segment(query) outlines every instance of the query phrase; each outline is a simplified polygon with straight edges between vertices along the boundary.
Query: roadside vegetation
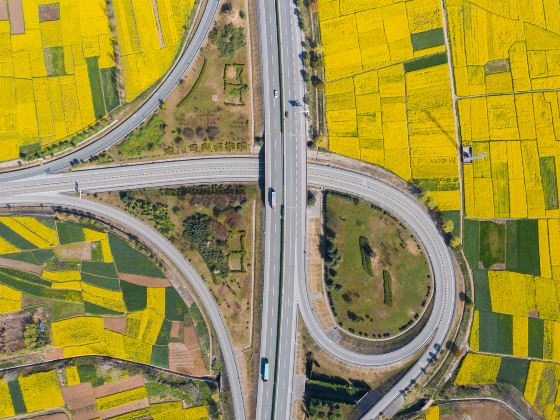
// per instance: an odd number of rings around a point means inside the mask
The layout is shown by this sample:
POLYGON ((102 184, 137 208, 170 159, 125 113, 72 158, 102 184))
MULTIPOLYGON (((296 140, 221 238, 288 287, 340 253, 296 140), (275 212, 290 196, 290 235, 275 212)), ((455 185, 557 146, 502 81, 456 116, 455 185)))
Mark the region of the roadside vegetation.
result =
POLYGON ((250 152, 252 145, 252 114, 251 79, 247 12, 244 0, 230 0, 223 4, 220 10, 214 27, 211 31, 209 40, 203 47, 186 75, 175 88, 167 100, 161 103, 160 107, 149 121, 99 158, 93 160, 92 164, 101 164, 113 161, 125 161, 133 159, 149 159, 179 156, 235 153, 245 154, 250 152))
POLYGON ((324 237, 321 245, 325 266, 325 282, 329 300, 333 314, 340 327, 356 335, 371 338, 388 338, 408 329, 423 313, 429 302, 433 292, 431 275, 427 260, 422 249, 410 231, 400 222, 383 210, 357 198, 328 192, 324 196, 324 237))
POLYGON ((242 349, 251 345, 253 274, 253 262, 255 205, 258 193, 256 188, 247 186, 229 186, 212 185, 206 186, 136 190, 124 192, 96 194, 97 199, 126 210, 153 226, 176 246, 189 260, 205 281, 221 309, 223 318, 231 333, 234 346, 242 349))

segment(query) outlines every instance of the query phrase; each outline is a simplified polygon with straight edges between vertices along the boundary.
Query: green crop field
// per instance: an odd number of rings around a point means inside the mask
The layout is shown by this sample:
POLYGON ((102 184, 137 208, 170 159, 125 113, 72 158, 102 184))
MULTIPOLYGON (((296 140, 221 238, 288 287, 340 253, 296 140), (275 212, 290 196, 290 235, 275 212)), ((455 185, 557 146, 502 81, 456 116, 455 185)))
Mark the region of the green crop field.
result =
POLYGON ((121 281, 120 284, 123 294, 125 305, 128 311, 142 310, 146 308, 147 300, 147 291, 145 287, 133 284, 125 281, 121 281))
POLYGON ((528 320, 528 351, 529 357, 542 358, 543 356, 544 328, 544 321, 541 319, 529 317, 528 320))
POLYGON ((395 219, 381 210, 364 201, 345 197, 332 193, 327 193, 325 199, 325 231, 330 237, 330 244, 324 249, 326 269, 326 281, 333 311, 336 319, 342 327, 353 333, 369 337, 395 335, 412 323, 421 313, 430 293, 431 281, 428 263, 423 252, 409 231, 395 219))
POLYGON ((59 240, 61 245, 84 241, 85 240, 82 226, 74 223, 61 222, 57 224, 57 228, 59 240))
POLYGON ((480 223, 480 260, 482 263, 484 268, 490 269, 497 264, 505 264, 505 243, 506 225, 492 222, 480 223))
POLYGON ((526 381, 529 368, 529 360, 519 359, 505 357, 502 358, 497 380, 500 382, 510 384, 517 388, 520 392, 524 391, 526 381))
POLYGON ((488 279, 488 272, 479 270, 474 270, 473 273, 475 297, 475 304, 476 308, 480 310, 491 311, 491 302, 489 286, 488 279))
POLYGON ((119 272, 124 273, 141 275, 160 278, 164 278, 164 275, 159 268, 154 265, 150 259, 143 254, 131 248, 125 240, 113 234, 109 234, 109 239, 111 248, 116 265, 119 272))

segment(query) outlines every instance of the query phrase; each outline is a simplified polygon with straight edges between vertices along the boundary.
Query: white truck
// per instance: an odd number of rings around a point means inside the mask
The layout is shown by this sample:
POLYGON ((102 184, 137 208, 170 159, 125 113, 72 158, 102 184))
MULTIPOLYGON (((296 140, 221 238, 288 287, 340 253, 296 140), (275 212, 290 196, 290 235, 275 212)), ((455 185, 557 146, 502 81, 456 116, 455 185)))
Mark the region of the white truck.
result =
POLYGON ((276 192, 272 189, 271 188, 270 200, 270 204, 272 209, 276 209, 276 192))

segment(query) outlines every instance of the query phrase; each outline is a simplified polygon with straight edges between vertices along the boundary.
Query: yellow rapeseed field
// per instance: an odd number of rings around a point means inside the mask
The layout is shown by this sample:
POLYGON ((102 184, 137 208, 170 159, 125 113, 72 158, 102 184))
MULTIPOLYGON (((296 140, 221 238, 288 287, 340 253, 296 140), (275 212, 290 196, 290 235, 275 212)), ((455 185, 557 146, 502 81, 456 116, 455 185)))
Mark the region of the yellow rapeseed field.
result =
POLYGON ((537 394, 542 372, 546 364, 547 363, 536 360, 531 360, 530 364, 525 385, 524 396, 527 401, 532 405, 534 404, 537 394))
POLYGON ((438 420, 440 411, 439 406, 435 405, 433 405, 429 407, 425 415, 425 420, 438 420))
POLYGON ((465 357, 455 380, 455 385, 482 384, 491 384, 496 383, 496 381, 502 359, 498 356, 473 353, 468 353, 465 357))
POLYGON ((118 406, 136 401, 147 397, 146 388, 143 386, 137 388, 131 389, 121 392, 106 396, 96 399, 96 405, 99 410, 107 410, 118 406))
MULTIPOLYGON (((319 13, 326 79, 325 93, 329 149, 333 152, 385 167, 405 180, 426 180, 444 178, 458 179, 457 149, 449 73, 444 45, 440 2, 436 0, 414 0, 406 2, 360 2, 344 1, 339 5, 330 0, 319 0, 319 13), (434 43, 424 41, 435 32, 440 38, 434 43)), ((439 204, 441 210, 456 210, 460 208, 460 196, 458 186, 442 191, 431 191, 432 199, 439 204)))
POLYGON ((473 319, 470 336, 469 339, 469 345, 470 349, 474 351, 478 351, 479 349, 479 330, 480 332, 479 322, 480 316, 479 311, 475 310, 473 315, 473 319))
POLYGON ((122 292, 110 290, 99 287, 83 282, 82 283, 83 297, 84 301, 119 312, 125 312, 126 308, 123 299, 122 292))
POLYGON ((10 417, 15 415, 15 411, 13 405, 11 396, 7 382, 2 380, 0 383, 0 417, 4 418, 6 417, 10 417))
POLYGON ((104 326, 103 319, 99 317, 76 317, 59 321, 52 322, 52 329, 53 345, 57 347, 63 347, 80 345, 100 341, 102 337, 104 326))
POLYGON ((46 17, 39 7, 49 4, 42 0, 23 0, 22 34, 8 20, 0 22, 0 88, 4 94, 0 110, 0 161, 18 159, 20 154, 33 156, 38 150, 73 136, 93 124, 125 100, 133 100, 167 72, 178 51, 194 6, 194 0, 117 0, 108 4, 103 0, 64 0, 54 3, 60 12, 46 17), (124 87, 120 93, 115 79, 124 78, 124 87), (115 27, 112 31, 108 16, 114 14, 115 27), (118 48, 113 47, 114 41, 118 48))
POLYGON ((55 230, 48 227, 33 217, 8 217, 0 217, 0 222, 29 242, 40 248, 46 248, 58 245, 58 238, 55 230))
POLYGON ((123 68, 126 96, 127 101, 132 101, 152 84, 158 80, 170 66, 179 48, 185 25, 191 13, 195 0, 158 0, 154 2, 150 0, 115 0, 113 4, 115 13, 118 45, 119 44, 123 68), (153 3, 157 3, 157 11, 153 8, 153 3), (161 36, 158 31, 158 27, 161 28, 161 36))
POLYGON ((32 412, 51 408, 64 406, 64 401, 55 371, 42 372, 31 374, 27 376, 20 376, 18 380, 20 385, 21 391, 27 412, 32 412))
POLYGON ((67 386, 71 386, 76 385, 80 383, 80 379, 77 367, 75 366, 68 366, 70 367, 66 367, 65 371, 66 381, 67 386))
POLYGON ((9 242, 5 239, 1 237, 0 238, 0 254, 5 254, 18 252, 20 248, 18 248, 9 242))
POLYGON ((99 241, 100 245, 102 248, 103 262, 108 263, 113 262, 111 250, 109 242, 108 235, 106 232, 102 232, 87 228, 83 229, 84 236, 86 241, 99 241))
POLYGON ((12 312, 20 310, 21 306, 22 292, 18 290, 13 289, 7 286, 0 284, 0 314, 12 312))
POLYGON ((49 280, 53 282, 62 282, 77 281, 81 279, 81 272, 77 270, 57 271, 53 271, 44 269, 41 275, 44 279, 49 280))
POLYGON ((489 271, 488 275, 491 301, 493 312, 522 316, 528 316, 529 312, 534 311, 538 311, 540 318, 549 320, 560 321, 560 313, 558 307, 558 301, 556 295, 556 289, 554 280, 549 278, 539 277, 514 272, 500 271, 489 271))

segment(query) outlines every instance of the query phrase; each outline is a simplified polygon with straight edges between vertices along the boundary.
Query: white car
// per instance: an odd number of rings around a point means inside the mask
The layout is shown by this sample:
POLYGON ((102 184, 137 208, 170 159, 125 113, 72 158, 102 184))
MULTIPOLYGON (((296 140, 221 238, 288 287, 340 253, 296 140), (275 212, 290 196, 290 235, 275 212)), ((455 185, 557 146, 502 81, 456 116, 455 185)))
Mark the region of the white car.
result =
POLYGON ((275 90, 272 92, 274 93, 274 97, 277 98, 278 98, 278 92, 279 91, 275 90))

